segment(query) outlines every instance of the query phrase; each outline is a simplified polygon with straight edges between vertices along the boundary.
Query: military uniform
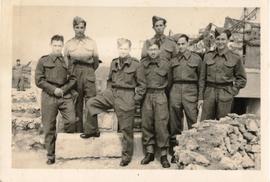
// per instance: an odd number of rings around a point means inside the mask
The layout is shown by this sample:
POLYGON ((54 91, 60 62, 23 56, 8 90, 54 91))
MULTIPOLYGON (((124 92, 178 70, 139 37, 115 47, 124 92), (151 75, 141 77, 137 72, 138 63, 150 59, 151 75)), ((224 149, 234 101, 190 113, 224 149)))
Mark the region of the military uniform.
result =
POLYGON ((153 60, 149 57, 145 57, 141 63, 144 67, 145 72, 146 76, 147 86, 147 90, 143 104, 142 109, 142 130, 143 138, 142 136, 143 144, 147 153, 154 153, 154 145, 156 144, 161 150, 161 155, 163 156, 167 154, 167 149, 169 145, 169 134, 168 129, 169 115, 167 98, 165 92, 166 87, 168 86, 169 66, 169 62, 159 57, 153 60))
POLYGON ((240 89, 245 87, 246 83, 246 74, 240 57, 227 48, 225 48, 220 54, 217 50, 206 53, 204 57, 204 65, 201 73, 205 75, 206 85, 203 97, 204 101, 203 105, 202 120, 209 119, 218 119, 227 115, 231 110, 233 99, 235 95, 237 95, 240 89))
POLYGON ((23 91, 25 90, 24 85, 24 79, 23 70, 24 66, 22 65, 17 65, 13 67, 14 73, 13 71, 15 86, 16 84, 17 91, 23 91))
POLYGON ((142 51, 141 57, 143 58, 147 56, 147 49, 149 42, 153 42, 151 41, 157 42, 160 46, 160 58, 165 59, 168 61, 170 61, 172 57, 176 56, 177 52, 177 46, 175 42, 171 39, 168 37, 164 35, 158 36, 159 35, 155 35, 154 37, 149 40, 146 40, 143 46, 142 51))
POLYGON ((204 80, 202 74, 201 76, 201 71, 202 61, 199 55, 195 54, 188 50, 181 54, 171 60, 171 71, 172 87, 170 91, 170 130, 172 135, 180 134, 183 129, 183 112, 184 110, 187 120, 188 128, 191 129, 193 124, 196 123, 198 111, 197 109, 198 99, 202 101, 202 95, 204 87, 204 80))
POLYGON ((75 84, 76 80, 75 76, 71 74, 68 70, 67 66, 62 56, 58 56, 51 54, 41 57, 37 65, 35 73, 35 82, 37 86, 42 89, 41 104, 42 122, 45 135, 45 145, 47 150, 47 154, 48 158, 54 159, 55 157, 56 126, 56 118, 59 110, 63 117, 64 127, 66 132, 74 132, 75 112, 74 105, 71 93, 70 92, 72 88, 75 84), (63 91, 63 97, 58 97, 54 95, 55 88, 61 88, 63 91))
MULTIPOLYGON (((87 102, 89 98, 96 96, 95 74, 95 70, 98 68, 99 64, 97 48, 95 41, 87 36, 81 38, 77 38, 75 37, 68 41, 65 45, 64 51, 64 55, 72 70, 77 79, 76 90, 78 93, 77 101, 75 107, 76 111, 76 115, 78 119, 76 131, 81 132, 88 133, 89 128, 88 123, 90 122, 85 122, 83 126, 83 105, 87 102)), ((92 122, 97 122, 97 117, 92 118, 87 116, 87 118, 92 120, 92 122)))
MULTIPOLYGON (((136 59, 131 57, 125 58, 117 58, 113 60, 111 64, 110 71, 108 79, 108 85, 106 90, 102 94, 90 99, 87 103, 87 108, 89 113, 94 116, 109 109, 114 108, 118 119, 120 130, 123 134, 122 143, 122 160, 126 161, 130 161, 132 157, 133 153, 133 128, 135 109, 135 102, 140 102, 145 94, 146 88, 145 78, 142 67, 140 67, 140 63, 136 59)), ((93 121, 91 125, 92 130, 91 133, 94 133, 98 131, 98 126, 93 121)))

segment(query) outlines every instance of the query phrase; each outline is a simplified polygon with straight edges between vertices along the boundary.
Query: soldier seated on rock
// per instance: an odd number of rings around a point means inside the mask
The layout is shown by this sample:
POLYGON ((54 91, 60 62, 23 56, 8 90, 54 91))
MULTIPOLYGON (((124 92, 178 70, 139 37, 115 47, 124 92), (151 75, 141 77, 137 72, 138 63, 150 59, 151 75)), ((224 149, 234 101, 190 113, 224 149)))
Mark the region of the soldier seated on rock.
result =
POLYGON ((76 78, 68 69, 61 52, 62 52, 64 38, 60 35, 54 35, 51 39, 51 48, 52 50, 50 54, 41 57, 38 62, 35 73, 35 82, 37 86, 42 89, 41 102, 41 106, 42 122, 45 135, 45 146, 47 150, 47 158, 48 156, 47 164, 49 165, 55 163, 55 153, 56 131, 56 118, 59 110, 63 118, 64 128, 65 132, 72 133, 76 129, 74 128, 75 122, 75 110, 74 106, 73 97, 71 93, 71 90, 74 86, 76 82, 76 78))
POLYGON ((170 71, 169 62, 165 59, 160 57, 160 45, 156 41, 150 40, 147 44, 147 50, 148 56, 141 60, 144 70, 146 76, 147 90, 143 104, 142 109, 142 137, 143 145, 147 153, 141 163, 143 165, 147 164, 154 160, 155 151, 154 150, 156 144, 161 151, 161 156, 160 161, 163 168, 169 168, 170 164, 167 159, 167 150, 169 146, 169 134, 168 130, 169 114, 167 97, 165 91, 168 86, 169 78, 169 69, 170 71))
MULTIPOLYGON (((115 111, 118 119, 120 130, 123 134, 122 141, 122 159, 119 166, 125 166, 129 164, 132 158, 133 152, 133 130, 135 110, 135 105, 138 104, 139 105, 144 95, 146 90, 146 86, 145 75, 142 68, 138 60, 130 56, 131 45, 131 41, 127 39, 122 38, 117 41, 119 57, 113 59, 111 63, 109 75, 107 83, 107 89, 103 93, 92 98, 87 102, 87 116, 94 116, 107 110, 113 108, 115 111)), ((97 122, 89 123, 91 130, 81 135, 82 138, 99 137, 99 132, 97 122)), ((92 120, 87 120, 88 122, 92 120)))

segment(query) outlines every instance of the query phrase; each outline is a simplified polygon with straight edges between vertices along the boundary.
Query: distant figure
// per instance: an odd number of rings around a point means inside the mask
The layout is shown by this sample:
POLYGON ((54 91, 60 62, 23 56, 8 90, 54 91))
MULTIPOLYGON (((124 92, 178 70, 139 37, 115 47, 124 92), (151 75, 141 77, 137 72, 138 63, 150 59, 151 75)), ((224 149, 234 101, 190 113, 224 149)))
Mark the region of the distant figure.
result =
POLYGON ((24 68, 29 66, 31 63, 31 61, 26 64, 27 65, 22 65, 19 58, 18 60, 17 58, 16 63, 16 64, 13 68, 13 73, 14 81, 18 92, 19 91, 25 91, 25 85, 24 80, 25 78, 23 74, 24 68))
POLYGON ((86 25, 86 21, 80 17, 75 17, 73 21, 73 28, 76 36, 69 40, 65 45, 64 52, 64 56, 65 60, 71 68, 77 80, 77 83, 75 88, 78 93, 77 101, 75 105, 77 121, 76 128, 76 132, 82 133, 86 131, 91 130, 91 126, 87 124, 93 122, 97 123, 97 119, 96 116, 92 117, 86 117, 92 121, 83 123, 83 112, 84 104, 91 98, 96 96, 96 87, 95 82, 96 80, 95 71, 98 67, 100 62, 98 56, 97 47, 95 41, 89 37, 85 35, 86 25))

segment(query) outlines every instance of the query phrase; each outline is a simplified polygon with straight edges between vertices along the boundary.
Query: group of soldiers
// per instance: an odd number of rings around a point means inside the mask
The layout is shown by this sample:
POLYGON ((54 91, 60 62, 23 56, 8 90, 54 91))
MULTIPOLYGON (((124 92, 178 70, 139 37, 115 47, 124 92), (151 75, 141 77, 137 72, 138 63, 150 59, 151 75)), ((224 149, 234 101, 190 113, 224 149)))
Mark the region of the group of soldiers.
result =
POLYGON ((164 18, 153 16, 152 20, 155 36, 145 41, 140 61, 130 55, 132 42, 124 37, 117 40, 117 45, 119 56, 111 61, 106 90, 99 94, 96 93, 95 78, 95 71, 98 67, 100 62, 95 41, 84 34, 86 27, 86 21, 79 17, 75 17, 73 21, 73 28, 76 36, 65 43, 62 35, 56 35, 51 38, 52 52, 48 55, 41 57, 36 67, 35 76, 36 85, 43 90, 41 103, 42 119, 45 135, 45 144, 47 151, 47 164, 55 164, 56 118, 59 110, 62 115, 65 131, 69 133, 79 132, 82 139, 100 136, 97 119, 97 114, 101 113, 113 108, 117 116, 122 137, 122 158, 119 166, 126 166, 131 162, 133 153, 133 131, 135 108, 141 106, 142 130, 142 141, 145 155, 141 162, 142 165, 146 165, 155 159, 156 150, 160 150, 160 162, 163 168, 169 168, 168 153, 172 156, 171 163, 175 163, 176 159, 172 148, 177 145, 176 138, 184 129, 184 113, 186 117, 188 129, 192 129, 192 125, 196 123, 198 115, 198 111, 202 106, 202 113, 201 120, 212 119, 218 119, 227 115, 231 110, 233 98, 246 83, 246 74, 240 57, 228 49, 227 44, 231 35, 230 31, 218 27, 215 32, 216 49, 200 56, 188 49, 189 43, 189 37, 183 33, 175 40, 163 34, 167 23, 164 18), (83 107, 86 108, 85 122, 83 122, 83 107), (64 55, 62 56, 62 47, 64 47, 64 55))

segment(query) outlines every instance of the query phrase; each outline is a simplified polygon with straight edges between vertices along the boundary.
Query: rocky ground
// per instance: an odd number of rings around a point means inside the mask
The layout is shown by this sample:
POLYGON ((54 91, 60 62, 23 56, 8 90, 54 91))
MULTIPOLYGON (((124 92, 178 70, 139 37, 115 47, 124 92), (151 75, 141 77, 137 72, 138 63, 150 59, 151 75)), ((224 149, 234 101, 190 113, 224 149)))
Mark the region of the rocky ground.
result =
POLYGON ((204 121, 199 124, 196 124, 192 130, 184 131, 183 134, 177 137, 179 146, 175 148, 178 160, 178 167, 182 169, 219 169, 226 170, 249 169, 260 169, 260 119, 254 115, 248 114, 244 115, 228 114, 230 115, 218 121, 208 120, 210 121, 204 121))
MULTIPOLYGON (((228 114, 230 115, 218 121, 209 120, 194 125, 194 129, 185 131, 177 137, 179 145, 175 148, 176 154, 178 160, 177 164, 172 164, 171 169, 202 170, 208 170, 215 169, 225 170, 260 169, 260 119, 254 115, 248 114, 244 115, 228 114)), ((44 135, 42 134, 41 123, 40 108, 38 102, 37 92, 31 88, 23 92, 12 91, 12 166, 15 168, 76 168, 99 169, 116 169, 123 168, 119 166, 120 158, 107 156, 95 157, 81 157, 65 158, 57 157, 56 164, 51 166, 46 165, 46 152, 44 146, 44 135)), ((144 166, 140 165, 140 161, 144 156, 135 156, 129 166, 124 169, 162 169, 160 163, 156 160, 148 165, 144 166)), ((112 115, 102 115, 98 118, 103 121, 100 125, 103 132, 112 132, 116 128, 115 123, 107 122, 116 118, 112 115)))

